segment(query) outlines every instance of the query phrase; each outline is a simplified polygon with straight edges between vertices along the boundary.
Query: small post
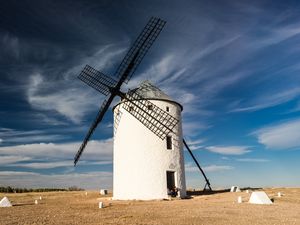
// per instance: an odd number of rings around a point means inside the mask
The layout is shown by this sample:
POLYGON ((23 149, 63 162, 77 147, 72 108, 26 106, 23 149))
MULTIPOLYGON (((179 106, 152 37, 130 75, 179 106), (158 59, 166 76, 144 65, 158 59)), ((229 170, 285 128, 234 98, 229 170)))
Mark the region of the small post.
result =
POLYGON ((281 197, 282 196, 281 192, 278 192, 278 197, 281 197))
POLYGON ((246 190, 246 193, 249 193, 249 190, 246 190))
POLYGON ((101 189, 100 191, 100 195, 107 195, 107 190, 105 189, 101 189))
POLYGON ((238 203, 242 203, 242 197, 240 196, 238 196, 238 200, 237 201, 238 203))
POLYGON ((86 197, 88 194, 86 191, 85 193, 86 197))
POLYGON ((99 208, 104 208, 104 206, 103 202, 99 202, 99 208))
POLYGON ((42 200, 42 197, 40 195, 39 199, 42 200))
POLYGON ((35 202, 36 206, 38 204, 38 200, 35 200, 34 204, 35 202))

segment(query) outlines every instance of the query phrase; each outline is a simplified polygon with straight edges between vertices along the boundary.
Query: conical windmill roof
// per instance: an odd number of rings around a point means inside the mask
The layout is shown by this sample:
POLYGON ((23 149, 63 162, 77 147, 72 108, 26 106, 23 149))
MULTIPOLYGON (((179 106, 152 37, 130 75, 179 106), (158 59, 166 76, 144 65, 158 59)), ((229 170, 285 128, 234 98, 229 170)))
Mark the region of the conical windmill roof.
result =
POLYGON ((163 100, 174 101, 174 100, 157 87, 153 85, 150 81, 146 80, 140 84, 136 90, 137 94, 138 94, 144 98, 147 99, 158 99, 163 100))
POLYGON ((133 91, 142 97, 142 99, 155 100, 162 100, 177 103, 181 108, 182 110, 182 106, 161 90, 157 87, 153 85, 150 81, 146 80, 147 81, 143 81, 137 88, 130 91, 129 92, 133 91))
MULTIPOLYGON (((179 103, 175 101, 169 96, 157 87, 153 85, 150 81, 146 80, 147 81, 144 81, 136 88, 129 91, 128 92, 129 95, 132 92, 137 93, 141 98, 139 99, 156 100, 160 100, 175 103, 183 110, 183 107, 179 103)), ((117 104, 113 107, 113 109, 118 105, 124 101, 126 101, 125 99, 121 99, 123 100, 117 104)))

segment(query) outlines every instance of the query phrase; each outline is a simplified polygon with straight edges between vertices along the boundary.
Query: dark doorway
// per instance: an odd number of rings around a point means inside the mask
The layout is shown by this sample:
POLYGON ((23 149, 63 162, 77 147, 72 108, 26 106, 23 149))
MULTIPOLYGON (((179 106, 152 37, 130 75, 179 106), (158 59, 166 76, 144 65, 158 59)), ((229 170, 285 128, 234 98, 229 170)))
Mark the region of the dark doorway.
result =
POLYGON ((168 190, 173 190, 175 187, 175 172, 171 171, 167 171, 167 186, 168 190))

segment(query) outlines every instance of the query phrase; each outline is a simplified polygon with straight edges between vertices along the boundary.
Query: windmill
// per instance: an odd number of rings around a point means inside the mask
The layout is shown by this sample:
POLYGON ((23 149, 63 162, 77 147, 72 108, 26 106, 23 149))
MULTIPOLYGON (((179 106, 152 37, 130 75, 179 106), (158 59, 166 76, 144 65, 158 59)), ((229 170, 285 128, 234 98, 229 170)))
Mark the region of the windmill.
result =
MULTIPOLYGON (((121 97, 123 103, 122 107, 141 124, 161 140, 168 139, 170 133, 174 133, 174 128, 178 127, 179 119, 154 104, 149 100, 145 99, 137 90, 132 90, 127 93, 120 92, 120 89, 123 83, 127 83, 130 79, 145 55, 160 33, 166 22, 158 18, 152 17, 142 31, 122 61, 116 72, 115 76, 113 77, 108 76, 88 65, 82 70, 78 78, 107 97, 102 104, 93 123, 87 133, 77 153, 74 158, 74 165, 75 167, 93 133, 98 125, 102 120, 105 114, 115 97, 117 96, 121 97)), ((210 183, 190 149, 182 136, 178 143, 184 144, 193 159, 206 180, 206 184, 204 188, 208 187, 211 191, 210 183)))

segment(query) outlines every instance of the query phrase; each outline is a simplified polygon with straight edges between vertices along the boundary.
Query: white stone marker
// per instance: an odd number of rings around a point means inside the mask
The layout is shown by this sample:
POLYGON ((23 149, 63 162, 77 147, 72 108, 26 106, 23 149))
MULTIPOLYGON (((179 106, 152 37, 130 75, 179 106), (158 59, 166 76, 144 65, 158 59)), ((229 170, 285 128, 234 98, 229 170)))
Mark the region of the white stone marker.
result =
POLYGON ((6 197, 2 198, 2 200, 0 202, 0 207, 12 207, 12 205, 8 198, 6 197))
POLYGON ((101 195, 107 195, 107 193, 108 193, 106 189, 101 189, 100 192, 101 195))
POLYGON ((230 192, 241 192, 240 188, 237 186, 232 186, 230 190, 230 192))
POLYGON ((42 197, 40 195, 39 199, 42 200, 42 197))
POLYGON ((246 190, 246 193, 249 193, 249 190, 246 190))
POLYGON ((38 204, 38 200, 35 200, 35 204, 38 204))
POLYGON ((85 193, 86 197, 88 194, 86 191, 85 193))
POLYGON ((238 196, 238 200, 237 201, 238 203, 242 203, 242 197, 240 196, 238 196))
POLYGON ((281 192, 278 192, 278 197, 281 197, 282 196, 281 192))
POLYGON ((251 197, 250 195, 249 203, 256 204, 273 204, 269 197, 267 195, 264 191, 255 191, 257 192, 252 192, 251 197))
POLYGON ((99 202, 99 208, 104 208, 104 206, 103 202, 99 202))

